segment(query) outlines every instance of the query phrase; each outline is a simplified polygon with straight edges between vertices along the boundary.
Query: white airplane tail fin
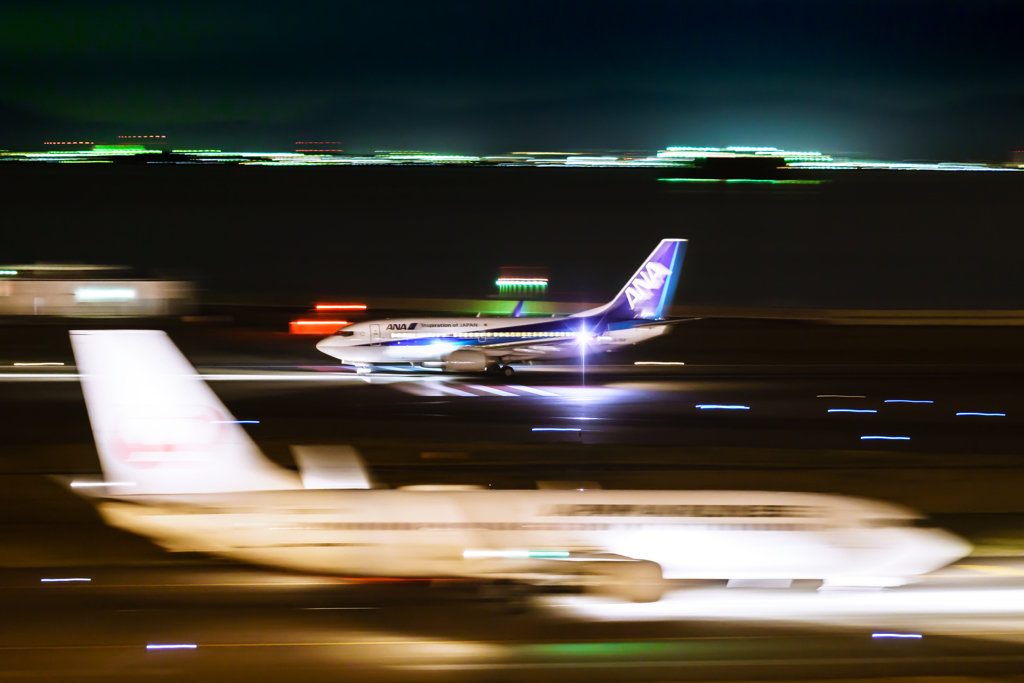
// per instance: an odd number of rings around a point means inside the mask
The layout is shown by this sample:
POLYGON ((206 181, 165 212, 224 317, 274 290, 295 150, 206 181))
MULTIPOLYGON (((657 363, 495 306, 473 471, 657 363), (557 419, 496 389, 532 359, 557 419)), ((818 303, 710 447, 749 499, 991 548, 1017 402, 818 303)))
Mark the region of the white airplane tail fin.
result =
POLYGON ((164 332, 160 331, 123 330, 115 331, 71 331, 71 340, 105 480, 126 485, 108 487, 111 494, 175 494, 275 490, 303 488, 297 475, 269 461, 164 332))

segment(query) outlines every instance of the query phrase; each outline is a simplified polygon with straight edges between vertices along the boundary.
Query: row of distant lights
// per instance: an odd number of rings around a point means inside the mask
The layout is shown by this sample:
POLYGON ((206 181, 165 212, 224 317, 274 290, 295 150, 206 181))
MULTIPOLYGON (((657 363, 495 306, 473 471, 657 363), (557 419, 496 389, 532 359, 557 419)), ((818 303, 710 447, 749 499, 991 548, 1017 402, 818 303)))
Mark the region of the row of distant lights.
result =
POLYGON ((124 139, 144 139, 159 138, 163 139, 167 137, 166 135, 121 135, 117 138, 124 139))
POLYGON ((495 284, 500 287, 505 286, 537 286, 546 287, 548 284, 548 278, 500 278, 496 280, 495 284))

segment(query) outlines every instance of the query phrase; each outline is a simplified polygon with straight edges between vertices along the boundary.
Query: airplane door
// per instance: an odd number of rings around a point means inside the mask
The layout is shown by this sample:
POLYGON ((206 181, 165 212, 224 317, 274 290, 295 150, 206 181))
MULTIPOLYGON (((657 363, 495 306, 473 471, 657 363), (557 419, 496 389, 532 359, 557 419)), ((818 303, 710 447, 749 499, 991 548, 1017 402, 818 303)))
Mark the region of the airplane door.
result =
POLYGON ((371 324, 371 345, 377 346, 380 345, 380 324, 371 324))

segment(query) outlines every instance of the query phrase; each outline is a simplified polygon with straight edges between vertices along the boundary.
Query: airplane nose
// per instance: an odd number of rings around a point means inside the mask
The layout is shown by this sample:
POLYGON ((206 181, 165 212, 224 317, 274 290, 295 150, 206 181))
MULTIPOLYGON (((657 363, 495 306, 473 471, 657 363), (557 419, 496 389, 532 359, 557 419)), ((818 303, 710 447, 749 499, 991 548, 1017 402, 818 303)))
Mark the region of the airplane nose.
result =
POLYGON ((973 546, 966 540, 952 533, 938 529, 927 530, 935 555, 935 560, 944 566, 961 559, 973 552, 973 546))

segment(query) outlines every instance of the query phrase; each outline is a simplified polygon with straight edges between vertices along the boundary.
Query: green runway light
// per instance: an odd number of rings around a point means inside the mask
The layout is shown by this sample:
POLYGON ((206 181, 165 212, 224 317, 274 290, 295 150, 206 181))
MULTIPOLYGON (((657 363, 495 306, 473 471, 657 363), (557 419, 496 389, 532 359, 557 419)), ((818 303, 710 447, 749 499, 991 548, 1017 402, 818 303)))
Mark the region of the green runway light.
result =
POLYGON ((606 656, 620 656, 644 654, 651 654, 668 651, 676 644, 663 642, 628 642, 566 643, 540 644, 526 647, 539 655, 570 657, 606 656))

